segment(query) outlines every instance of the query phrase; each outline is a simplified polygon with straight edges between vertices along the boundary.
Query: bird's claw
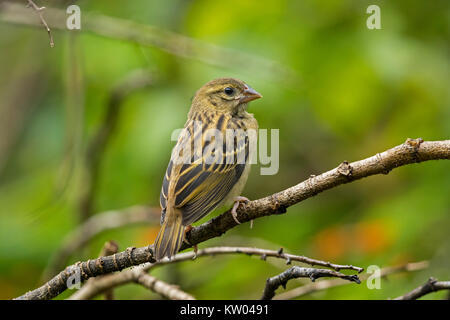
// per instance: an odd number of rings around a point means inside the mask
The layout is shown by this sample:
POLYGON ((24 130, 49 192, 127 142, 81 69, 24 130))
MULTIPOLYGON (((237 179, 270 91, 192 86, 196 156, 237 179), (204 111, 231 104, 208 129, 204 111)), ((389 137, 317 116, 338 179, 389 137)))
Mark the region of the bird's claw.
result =
POLYGON ((188 225, 188 227, 187 225, 184 231, 184 235, 183 242, 184 242, 189 245, 193 245, 187 240, 187 233, 188 233, 193 229, 192 225, 188 225))
POLYGON ((240 204, 242 203, 244 204, 250 201, 248 198, 241 196, 237 196, 239 197, 236 197, 234 201, 235 201, 233 206, 231 210, 231 213, 234 220, 237 224, 241 224, 237 218, 237 210, 240 204))
POLYGON ((194 256, 192 258, 193 260, 196 259, 198 250, 198 248, 197 244, 192 245, 186 238, 187 234, 193 229, 192 225, 187 225, 184 232, 184 237, 183 242, 184 242, 190 246, 192 246, 194 250, 194 256))

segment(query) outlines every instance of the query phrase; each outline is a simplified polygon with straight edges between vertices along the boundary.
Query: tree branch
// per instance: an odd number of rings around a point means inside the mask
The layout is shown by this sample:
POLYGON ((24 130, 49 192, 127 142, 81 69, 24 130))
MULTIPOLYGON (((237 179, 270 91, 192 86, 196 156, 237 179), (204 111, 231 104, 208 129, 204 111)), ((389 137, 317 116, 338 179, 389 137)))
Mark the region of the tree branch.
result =
POLYGON ((324 269, 305 268, 294 266, 289 269, 278 275, 267 279, 266 284, 261 300, 269 300, 273 298, 275 294, 276 289, 280 286, 286 287, 286 285, 289 280, 302 277, 309 278, 314 282, 317 279, 323 277, 335 277, 343 279, 360 284, 361 282, 357 275, 346 275, 342 273, 336 271, 324 269))
POLYGON ((168 284, 146 273, 146 265, 148 268, 148 264, 144 264, 135 268, 132 268, 120 273, 105 275, 94 279, 90 279, 83 287, 67 299, 72 300, 83 300, 92 298, 101 293, 107 292, 120 285, 133 282, 141 285, 165 298, 173 300, 196 300, 193 296, 188 294, 181 290, 176 286, 168 284))
MULTIPOLYGON (((300 297, 318 291, 325 290, 330 288, 349 284, 349 282, 341 279, 334 279, 328 280, 320 281, 304 285, 282 293, 275 296, 273 300, 288 300, 300 297)), ((380 278, 386 277, 389 275, 402 272, 410 272, 417 271, 425 269, 429 267, 429 261, 421 261, 419 262, 410 263, 398 266, 388 267, 382 268, 380 271, 380 278)), ((362 282, 368 279, 371 274, 364 274, 360 275, 360 279, 362 282)))
MULTIPOLYGON (((116 242, 112 241, 107 241, 104 245, 99 255, 99 257, 108 256, 108 255, 112 255, 118 252, 118 245, 116 242)), ((85 284, 85 286, 95 286, 95 282, 100 280, 107 275, 103 276, 100 276, 93 278, 88 279, 85 284)), ((112 288, 109 289, 104 291, 105 299, 106 300, 114 300, 114 293, 112 288)))
POLYGON ((159 294, 163 297, 172 300, 196 300, 193 296, 179 289, 177 286, 168 284, 142 271, 135 280, 135 282, 140 284, 149 289, 159 294))
POLYGON ((415 300, 430 293, 441 290, 450 290, 450 281, 438 281, 434 278, 430 277, 428 281, 423 285, 419 287, 404 295, 395 298, 395 300, 415 300))
POLYGON ((261 260, 265 260, 269 257, 272 257, 286 260, 286 264, 291 264, 292 261, 295 261, 311 265, 322 266, 334 269, 336 271, 345 269, 348 270, 353 270, 360 273, 365 269, 350 265, 339 265, 324 261, 313 259, 303 256, 283 253, 282 247, 278 250, 279 251, 248 247, 213 247, 199 250, 196 252, 190 252, 182 254, 178 254, 171 259, 164 259, 152 264, 152 267, 158 265, 171 263, 189 260, 198 257, 211 255, 232 254, 244 254, 250 256, 255 255, 260 256, 261 260))
MULTIPOLYGON (((119 248, 117 243, 113 241, 107 241, 101 251, 99 255, 99 257, 105 256, 112 255, 118 252, 119 248)), ((104 296, 105 296, 105 300, 114 300, 114 293, 112 289, 108 290, 106 290, 104 296)), ((96 278, 92 278, 87 281, 94 281, 99 278, 97 276, 96 278)))
POLYGON ((50 47, 53 48, 54 46, 54 41, 52 36, 51 31, 46 21, 43 17, 42 12, 45 8, 46 7, 40 7, 35 4, 32 0, 27 0, 28 2, 28 7, 32 7, 37 13, 39 16, 41 22, 44 26, 48 34, 50 41, 50 47))
MULTIPOLYGON (((213 256, 227 254, 244 254, 250 256, 255 255, 259 256, 264 261, 268 257, 272 257, 285 260, 288 265, 293 261, 301 262, 312 265, 318 265, 328 267, 337 270, 346 269, 360 272, 364 270, 358 267, 347 265, 338 265, 323 261, 312 259, 306 257, 283 253, 282 250, 269 250, 256 248, 242 247, 212 247, 199 250, 197 253, 193 252, 179 253, 170 260, 166 258, 160 261, 153 263, 147 263, 142 265, 142 271, 147 272, 155 267, 168 264, 191 260, 198 257, 209 256, 213 256)), ((134 277, 129 274, 135 272, 133 268, 120 273, 104 276, 94 283, 88 282, 70 298, 73 299, 90 299, 105 291, 109 290, 120 285, 133 281, 134 277)))
MULTIPOLYGON (((388 174, 391 170, 404 165, 431 160, 450 159, 450 140, 436 141, 424 141, 420 139, 407 139, 405 143, 368 158, 350 163, 343 161, 338 167, 316 176, 312 176, 308 179, 292 187, 267 197, 249 202, 245 206, 239 206, 237 213, 237 218, 241 223, 266 216, 276 214, 285 213, 288 207, 312 197, 326 190, 370 176, 378 174, 388 174)), ((197 227, 192 228, 187 234, 187 240, 192 246, 221 235, 237 225, 229 211, 197 227)), ((180 250, 190 247, 185 243, 180 250)))
MULTIPOLYGON (((129 20, 116 18, 85 11, 83 15, 83 24, 80 32, 87 32, 114 39, 125 40, 145 46, 155 47, 175 56, 196 60, 211 65, 223 67, 228 69, 231 67, 236 70, 245 71, 249 74, 263 74, 274 81, 292 84, 292 80, 299 77, 294 70, 283 65, 276 61, 254 54, 250 54, 239 50, 223 47, 192 38, 154 26, 137 23, 129 20)), ((0 4, 0 22, 10 23, 29 26, 40 26, 40 21, 34 19, 26 9, 17 4, 6 1, 0 4)), ((66 24, 67 15, 64 10, 52 8, 46 8, 47 22, 53 29, 67 31, 66 24)))
MULTIPOLYGON (((287 212, 286 208, 314 196, 323 191, 369 176, 382 173, 386 174, 392 169, 408 164, 440 159, 450 159, 450 140, 425 142, 421 139, 408 139, 405 143, 366 159, 350 163, 344 162, 336 168, 309 179, 297 185, 267 197, 247 203, 245 207, 240 206, 237 211, 237 218, 241 223, 265 216, 287 212)), ((18 298, 25 299, 49 299, 58 295, 67 288, 66 280, 81 268, 82 281, 101 274, 109 273, 146 262, 155 262, 151 246, 124 251, 115 255, 78 263, 67 268, 41 287, 18 298)), ((193 245, 221 235, 237 225, 230 213, 228 211, 191 230, 187 235, 187 241, 193 245)), ((186 249, 190 245, 184 245, 180 250, 186 249)))

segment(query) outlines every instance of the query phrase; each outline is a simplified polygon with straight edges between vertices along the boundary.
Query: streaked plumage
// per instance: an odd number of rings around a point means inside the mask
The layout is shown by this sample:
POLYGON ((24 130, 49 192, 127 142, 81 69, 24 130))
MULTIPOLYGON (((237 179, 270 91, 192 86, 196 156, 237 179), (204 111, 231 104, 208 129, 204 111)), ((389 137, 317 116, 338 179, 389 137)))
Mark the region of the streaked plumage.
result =
POLYGON ((249 159, 249 139, 244 135, 239 135, 226 145, 226 129, 242 129, 246 133, 250 129, 257 130, 258 126, 255 118, 246 111, 248 102, 262 96, 240 80, 229 78, 221 78, 209 82, 198 90, 194 98, 188 115, 188 119, 175 147, 164 178, 160 198, 160 202, 162 210, 161 221, 161 229, 155 241, 155 255, 158 260, 166 256, 170 257, 177 253, 182 244, 187 226, 199 220, 216 208, 225 204, 232 203, 234 198, 240 194, 246 182, 250 168, 249 159), (207 129, 217 129, 224 137, 223 141, 212 139, 207 133, 215 132, 207 129), (206 161, 206 155, 216 155, 214 161, 206 161), (179 156, 184 157, 190 161, 180 161, 179 156), (185 151, 190 150, 192 154, 185 151))

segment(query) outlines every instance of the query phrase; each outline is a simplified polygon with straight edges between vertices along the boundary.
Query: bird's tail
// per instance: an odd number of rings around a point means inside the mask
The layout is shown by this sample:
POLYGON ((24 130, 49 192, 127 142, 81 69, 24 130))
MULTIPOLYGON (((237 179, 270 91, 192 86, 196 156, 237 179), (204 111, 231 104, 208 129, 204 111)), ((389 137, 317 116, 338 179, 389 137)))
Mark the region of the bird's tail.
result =
POLYGON ((179 250, 181 246, 184 239, 185 231, 185 227, 182 223, 182 219, 181 215, 175 215, 175 219, 167 219, 167 216, 165 222, 164 222, 154 243, 155 255, 156 260, 162 259, 166 256, 170 258, 176 254, 179 250))

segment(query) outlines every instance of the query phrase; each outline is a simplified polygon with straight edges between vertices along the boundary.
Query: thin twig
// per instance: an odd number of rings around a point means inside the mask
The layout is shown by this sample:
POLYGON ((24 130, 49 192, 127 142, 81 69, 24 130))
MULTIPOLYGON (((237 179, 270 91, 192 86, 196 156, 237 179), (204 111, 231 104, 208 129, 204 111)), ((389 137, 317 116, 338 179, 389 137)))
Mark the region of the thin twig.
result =
POLYGON ((95 281, 88 281, 83 287, 67 299, 70 300, 80 300, 89 299, 96 296, 98 294, 112 289, 117 286, 133 282, 141 285, 149 289, 165 298, 173 300, 195 300, 194 297, 179 289, 177 286, 168 284, 152 276, 147 274, 144 265, 132 268, 120 273, 107 275, 94 279, 89 279, 95 281), (104 288, 105 283, 111 284, 108 288, 104 288))
POLYGON ((335 277, 353 282, 360 284, 361 282, 357 275, 346 275, 342 273, 336 271, 325 269, 306 268, 294 266, 278 275, 267 279, 263 294, 261 298, 263 300, 269 300, 273 298, 275 294, 276 289, 280 286, 286 287, 287 282, 292 279, 303 277, 306 278, 310 278, 313 282, 317 279, 323 277, 335 277))
POLYGON ((54 42, 52 34, 50 29, 47 23, 42 14, 42 11, 46 8, 44 7, 40 7, 35 4, 32 0, 27 0, 28 2, 28 7, 32 7, 38 14, 41 22, 44 26, 48 34, 50 41, 50 47, 53 48, 54 46, 54 42))
MULTIPOLYGON (((341 279, 333 279, 327 280, 319 281, 300 286, 291 290, 282 293, 277 295, 272 299, 276 300, 288 300, 296 298, 319 291, 328 289, 334 287, 345 285, 349 284, 349 282, 341 279)), ((406 272, 410 272, 417 271, 425 269, 429 267, 429 261, 419 261, 421 262, 408 263, 403 265, 383 268, 380 271, 380 277, 382 278, 395 273, 406 272)), ((368 279, 371 274, 364 273, 360 275, 360 279, 362 282, 368 279)))
POLYGON ((160 294, 163 297, 172 300, 196 300, 193 296, 179 289, 178 286, 167 284, 167 283, 156 278, 148 274, 143 271, 141 271, 134 281, 139 284, 140 284, 156 293, 160 294))
MULTIPOLYGON (((245 207, 239 207, 237 211, 237 218, 241 223, 265 216, 286 212, 286 208, 314 196, 323 191, 366 177, 377 174, 385 174, 395 168, 408 164, 440 159, 450 159, 450 140, 425 142, 421 139, 408 139, 405 143, 369 158, 351 163, 345 163, 336 168, 316 176, 290 188, 268 197, 248 202, 245 207)), ((109 273, 146 262, 154 262, 152 246, 134 249, 130 252, 121 252, 116 255, 78 263, 67 268, 41 287, 27 293, 19 298, 24 299, 51 299, 67 289, 67 279, 82 268, 82 280, 101 274, 109 273)), ((189 231, 186 236, 190 245, 184 245, 181 250, 221 235, 237 225, 229 211, 228 211, 189 231)))
MULTIPOLYGON (((229 69, 238 70, 254 76, 256 74, 261 75, 270 80, 287 84, 298 83, 299 76, 295 70, 276 61, 254 54, 235 49, 223 47, 196 39, 155 26, 142 24, 129 20, 106 16, 92 12, 84 12, 83 26, 80 32, 89 32, 99 36, 132 42, 144 46, 155 47, 173 55, 229 69)), ((17 4, 6 1, 0 4, 0 22, 32 26, 40 25, 35 21, 29 18, 29 14, 17 4)), ((66 24, 67 14, 63 9, 47 8, 49 25, 55 30, 66 30, 66 24)))
MULTIPOLYGON (((247 247, 213 247, 200 250, 196 253, 192 251, 178 254, 171 259, 165 259, 152 263, 147 263, 140 266, 143 270, 147 272, 155 267, 190 260, 201 257, 208 256, 213 256, 227 254, 244 254, 249 256, 256 255, 264 259, 268 257, 272 257, 288 261, 295 261, 313 265, 317 265, 324 266, 338 270, 346 269, 360 272, 364 269, 358 267, 347 265, 338 265, 323 261, 312 259, 306 257, 283 253, 278 250, 270 250, 247 247)), ((134 273, 133 269, 102 277, 102 279, 93 283, 87 283, 70 298, 73 299, 90 299, 105 291, 117 286, 130 282, 134 278, 128 273, 134 273)))
POLYGON ((444 290, 450 290, 450 281, 438 281, 434 278, 430 277, 427 282, 423 285, 415 289, 410 292, 396 298, 394 299, 397 300, 415 300, 430 293, 437 291, 444 290))
POLYGON ((260 258, 264 260, 268 257, 272 257, 285 260, 288 264, 295 261, 307 264, 313 266, 321 266, 333 269, 337 271, 346 269, 347 270, 353 270, 359 273, 365 269, 356 266, 348 265, 341 265, 297 255, 283 253, 282 250, 271 250, 249 247, 212 247, 198 250, 196 256, 195 252, 191 252, 184 254, 178 254, 171 259, 164 259, 155 263, 154 265, 164 264, 188 260, 196 257, 208 255, 233 254, 244 254, 250 256, 255 255, 260 256, 260 258))

